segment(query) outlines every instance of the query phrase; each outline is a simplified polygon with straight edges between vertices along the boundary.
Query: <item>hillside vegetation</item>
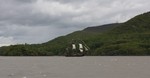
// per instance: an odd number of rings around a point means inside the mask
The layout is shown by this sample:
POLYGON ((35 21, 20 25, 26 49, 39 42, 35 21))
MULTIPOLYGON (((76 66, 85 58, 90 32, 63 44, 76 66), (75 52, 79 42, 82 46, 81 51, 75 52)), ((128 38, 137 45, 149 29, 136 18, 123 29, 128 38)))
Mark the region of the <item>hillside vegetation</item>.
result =
POLYGON ((111 56, 115 56, 119 55, 123 56, 132 55, 150 55, 150 12, 149 12, 136 16, 133 18, 124 23, 118 23, 110 24, 99 26, 93 27, 89 27, 81 31, 77 31, 67 35, 59 37, 45 43, 41 44, 31 44, 33 45, 25 44, 13 45, 6 47, 1 47, 0 50, 0 55, 3 56, 47 56, 60 55, 64 55, 65 51, 65 49, 68 45, 71 40, 74 39, 81 39, 90 47, 90 51, 86 54, 88 55, 92 55, 111 56))

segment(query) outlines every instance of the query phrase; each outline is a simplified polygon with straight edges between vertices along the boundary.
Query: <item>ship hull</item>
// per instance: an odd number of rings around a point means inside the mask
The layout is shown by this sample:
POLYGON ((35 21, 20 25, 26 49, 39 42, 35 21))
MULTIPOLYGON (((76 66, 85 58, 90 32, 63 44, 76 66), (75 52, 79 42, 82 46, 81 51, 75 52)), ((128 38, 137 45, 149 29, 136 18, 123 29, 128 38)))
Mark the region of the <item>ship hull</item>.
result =
POLYGON ((83 57, 85 55, 66 55, 66 57, 83 57))
POLYGON ((85 55, 83 54, 67 54, 64 56, 69 57, 81 57, 85 55))

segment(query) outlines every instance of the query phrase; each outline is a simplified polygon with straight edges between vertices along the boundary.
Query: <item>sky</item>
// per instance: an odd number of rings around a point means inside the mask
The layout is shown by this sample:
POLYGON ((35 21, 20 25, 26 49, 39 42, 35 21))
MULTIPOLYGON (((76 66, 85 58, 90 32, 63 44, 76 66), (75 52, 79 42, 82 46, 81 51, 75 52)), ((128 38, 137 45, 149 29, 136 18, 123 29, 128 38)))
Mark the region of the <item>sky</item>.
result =
POLYGON ((107 24, 109 23, 124 22, 137 15, 146 12, 150 11, 149 4, 150 6, 150 0, 0 0, 0 46, 11 45, 18 44, 22 44, 26 43, 31 44, 43 43, 55 38, 59 36, 65 35, 74 31, 81 30, 87 27, 92 26, 107 24))

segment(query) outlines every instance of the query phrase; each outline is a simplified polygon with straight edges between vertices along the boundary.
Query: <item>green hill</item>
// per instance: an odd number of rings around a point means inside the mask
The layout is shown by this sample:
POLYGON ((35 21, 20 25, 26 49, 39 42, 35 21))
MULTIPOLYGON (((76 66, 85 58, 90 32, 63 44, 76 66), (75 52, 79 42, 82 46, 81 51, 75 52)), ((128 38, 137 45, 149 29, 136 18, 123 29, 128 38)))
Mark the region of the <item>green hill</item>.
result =
POLYGON ((112 23, 114 24, 109 24, 98 26, 94 26, 85 28, 83 31, 90 32, 97 32, 98 33, 107 31, 112 29, 120 25, 120 23, 112 23))
POLYGON ((38 55, 42 56, 49 55, 49 56, 56 55, 64 55, 65 51, 65 49, 69 43, 72 39, 82 39, 90 48, 90 50, 87 55, 105 55, 109 56, 120 55, 124 56, 129 55, 150 55, 150 12, 149 12, 142 14, 135 17, 131 19, 124 23, 118 23, 110 24, 99 26, 93 27, 89 27, 81 31, 77 31, 67 35, 59 37, 45 43, 41 44, 33 44, 31 45, 27 44, 13 45, 6 47, 1 47, 0 50, 0 55, 5 56, 30 56, 28 55, 34 56, 38 56, 38 55))

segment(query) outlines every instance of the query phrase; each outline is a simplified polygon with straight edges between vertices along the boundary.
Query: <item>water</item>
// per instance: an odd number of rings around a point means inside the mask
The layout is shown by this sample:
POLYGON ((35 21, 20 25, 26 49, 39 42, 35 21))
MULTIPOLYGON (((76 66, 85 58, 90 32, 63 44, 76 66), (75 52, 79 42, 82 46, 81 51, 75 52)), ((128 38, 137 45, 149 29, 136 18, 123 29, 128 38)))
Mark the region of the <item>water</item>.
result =
POLYGON ((132 56, 128 57, 122 56, 117 56, 112 57, 108 56, 99 56, 95 57, 0 57, 0 78, 150 78, 150 57, 138 56, 132 56))

